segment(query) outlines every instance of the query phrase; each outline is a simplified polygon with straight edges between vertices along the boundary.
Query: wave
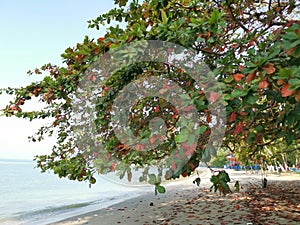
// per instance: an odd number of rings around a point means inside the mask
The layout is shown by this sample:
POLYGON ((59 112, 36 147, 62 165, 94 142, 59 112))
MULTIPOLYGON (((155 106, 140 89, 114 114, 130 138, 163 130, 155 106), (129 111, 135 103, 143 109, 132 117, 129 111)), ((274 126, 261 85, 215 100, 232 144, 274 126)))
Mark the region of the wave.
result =
POLYGON ((31 211, 26 212, 26 211, 16 213, 11 216, 6 218, 0 219, 0 223, 1 225, 5 224, 9 225, 13 224, 15 225, 28 224, 32 224, 38 221, 39 221, 39 223, 47 218, 54 217, 61 215, 72 210, 82 208, 90 205, 89 201, 86 203, 81 203, 68 205, 57 207, 51 207, 39 210, 31 211))
POLYGON ((112 196, 97 200, 65 205, 49 207, 42 209, 31 211, 24 211, 13 214, 11 217, 0 219, 0 225, 36 225, 49 224, 55 222, 75 216, 105 208, 110 206, 135 197, 137 197, 142 194, 136 192, 132 193, 121 194, 117 196, 112 196))
POLYGON ((0 159, 0 164, 34 164, 34 161, 32 160, 26 160, 10 159, 0 159))

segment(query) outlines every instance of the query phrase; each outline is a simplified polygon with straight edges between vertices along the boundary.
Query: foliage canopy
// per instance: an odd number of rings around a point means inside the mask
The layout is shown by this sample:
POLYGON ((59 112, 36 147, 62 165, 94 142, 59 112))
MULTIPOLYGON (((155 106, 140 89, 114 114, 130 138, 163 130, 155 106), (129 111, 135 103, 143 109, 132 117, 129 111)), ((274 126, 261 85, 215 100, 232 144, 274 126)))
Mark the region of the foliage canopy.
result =
MULTIPOLYGON (((216 152, 214 148, 205 149, 210 133, 211 115, 208 103, 221 98, 226 104, 227 122, 222 146, 242 155, 245 159, 258 158, 265 146, 273 146, 283 143, 295 146, 300 136, 300 22, 296 20, 299 13, 299 4, 295 1, 239 1, 235 0, 217 1, 177 0, 149 0, 139 1, 115 0, 116 8, 88 22, 90 28, 99 29, 108 26, 105 36, 92 41, 86 36, 84 41, 71 48, 66 49, 62 56, 65 66, 61 67, 52 64, 48 64, 27 73, 32 74, 45 74, 42 80, 20 88, 8 88, 1 91, 15 96, 15 100, 2 110, 5 116, 14 116, 31 120, 49 118, 53 120, 52 124, 41 127, 39 131, 31 137, 31 141, 40 141, 47 135, 57 135, 57 142, 49 155, 36 156, 37 165, 43 171, 52 170, 61 177, 67 177, 73 180, 95 182, 93 174, 97 171, 103 174, 112 171, 119 171, 120 177, 127 175, 129 181, 132 176, 131 165, 146 167, 139 181, 146 181, 155 185, 158 192, 165 192, 160 183, 162 177, 169 179, 191 175, 201 160, 207 163, 216 152), (104 149, 90 150, 90 146, 78 146, 74 131, 72 110, 78 85, 85 80, 92 82, 96 81, 97 77, 85 71, 104 54, 123 45, 142 40, 157 40, 170 42, 195 51, 211 70, 215 79, 224 84, 222 94, 216 92, 208 96, 196 87, 195 81, 184 71, 171 65, 147 62, 132 64, 122 68, 100 87, 100 102, 97 106, 96 122, 104 149), (166 163, 167 170, 160 169, 157 175, 150 173, 148 167, 161 161, 170 155, 175 145, 187 141, 189 134, 174 129, 180 116, 171 104, 159 98, 149 98, 141 99, 132 107, 130 125, 136 137, 148 137, 150 142, 155 142, 157 138, 163 140, 163 144, 150 151, 142 151, 148 143, 141 144, 135 150, 123 144, 112 131, 110 127, 112 104, 120 90, 128 84, 145 76, 167 77, 182 87, 193 101, 197 110, 197 115, 201 119, 199 137, 186 163, 177 169, 175 163, 177 155, 166 163), (150 136, 148 125, 150 120, 158 116, 163 118, 168 128, 166 137, 150 136), (41 111, 22 111, 23 105, 35 97, 47 104, 41 111), (117 25, 109 26, 113 20, 117 25), (144 114, 145 108, 150 113, 144 114)), ((192 147, 185 144, 184 149, 188 152, 192 147)), ((89 133, 85 130, 84 136, 88 137, 89 133)))

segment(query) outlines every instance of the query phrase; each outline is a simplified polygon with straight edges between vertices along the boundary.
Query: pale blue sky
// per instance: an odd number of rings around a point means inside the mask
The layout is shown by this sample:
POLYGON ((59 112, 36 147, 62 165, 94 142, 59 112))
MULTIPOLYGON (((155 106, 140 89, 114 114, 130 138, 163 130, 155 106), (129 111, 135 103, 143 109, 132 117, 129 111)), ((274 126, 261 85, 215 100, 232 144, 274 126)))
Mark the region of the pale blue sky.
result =
MULTIPOLYGON (((61 59, 60 55, 68 47, 75 46, 77 42, 81 42, 86 34, 96 38, 104 35, 105 29, 98 31, 87 28, 87 20, 95 18, 100 14, 106 12, 113 7, 113 0, 25 0, 0 1, 0 87, 17 86, 26 84, 41 78, 34 76, 29 78, 26 73, 29 69, 33 69, 49 62, 57 64, 61 64, 61 59)), ((28 143, 27 136, 33 133, 35 129, 39 127, 40 122, 34 124, 18 119, 0 117, 0 158, 21 158, 32 159, 33 155, 45 153, 50 151, 53 140, 49 140, 42 143, 28 143)), ((0 96, 0 107, 2 108, 8 100, 7 96, 0 96)))

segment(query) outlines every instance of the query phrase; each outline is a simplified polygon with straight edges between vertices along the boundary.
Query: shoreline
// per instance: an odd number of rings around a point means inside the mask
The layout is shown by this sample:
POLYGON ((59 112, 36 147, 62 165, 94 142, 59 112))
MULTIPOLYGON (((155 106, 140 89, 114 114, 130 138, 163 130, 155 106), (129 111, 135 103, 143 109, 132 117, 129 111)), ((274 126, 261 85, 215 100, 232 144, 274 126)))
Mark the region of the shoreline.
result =
MULTIPOLYGON (((259 224, 259 221, 269 217, 261 218, 262 212, 257 205, 260 201, 254 200, 265 193, 267 201, 263 200, 269 208, 275 207, 269 204, 270 198, 268 190, 273 190, 277 186, 282 190, 287 187, 286 193, 289 193, 289 187, 295 195, 295 191, 292 187, 296 185, 295 189, 300 190, 300 175, 284 175, 280 176, 273 174, 268 175, 268 189, 261 189, 261 174, 245 174, 245 171, 237 171, 227 170, 231 178, 230 187, 232 188, 235 181, 239 180, 242 188, 240 192, 231 194, 225 196, 209 191, 210 184, 210 173, 206 172, 200 175, 201 179, 200 188, 192 183, 196 176, 165 184, 167 190, 166 194, 154 196, 154 191, 145 193, 138 197, 126 200, 108 207, 76 216, 71 217, 57 222, 48 224, 59 225, 81 225, 85 224, 94 225, 108 225, 120 224, 131 225, 170 224, 205 225, 209 224, 213 225, 220 224, 259 224)), ((268 213, 270 214, 270 220, 277 221, 277 223, 262 223, 265 224, 298 224, 300 221, 300 201, 299 204, 294 203, 294 207, 289 209, 282 206, 277 207, 283 209, 287 210, 289 217, 280 216, 277 209, 268 213), (295 215, 290 215, 292 211, 295 215)), ((284 202, 284 206, 291 204, 284 202)), ((296 200, 300 199, 298 194, 296 200)), ((279 192, 279 196, 283 194, 279 192)), ((279 206, 282 203, 278 202, 279 206)))

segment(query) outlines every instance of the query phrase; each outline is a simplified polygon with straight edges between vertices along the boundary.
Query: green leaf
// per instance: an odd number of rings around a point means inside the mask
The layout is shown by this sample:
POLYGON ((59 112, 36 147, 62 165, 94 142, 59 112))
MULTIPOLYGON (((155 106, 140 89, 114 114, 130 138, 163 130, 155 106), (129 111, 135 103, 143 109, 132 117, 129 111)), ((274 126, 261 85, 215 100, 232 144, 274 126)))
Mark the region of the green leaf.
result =
POLYGON ((199 188, 201 180, 198 176, 193 182, 193 184, 196 184, 199 188))
POLYGON ((126 170, 125 170, 121 171, 121 172, 119 176, 120 179, 123 179, 126 173, 126 170))
POLYGON ((300 56, 300 45, 298 45, 295 49, 292 54, 295 58, 299 58, 300 56))
POLYGON ((194 135, 190 135, 188 139, 187 145, 190 146, 194 143, 195 143, 196 139, 195 141, 195 136, 194 135))
POLYGON ((238 89, 234 89, 234 90, 231 94, 232 97, 235 98, 245 96, 247 95, 247 92, 244 90, 238 89))
POLYGON ((253 95, 249 95, 251 94, 247 95, 247 97, 245 99, 246 103, 251 105, 256 104, 257 100, 257 97, 253 95))
POLYGON ((188 130, 186 129, 182 129, 179 134, 178 133, 175 137, 175 141, 178 143, 182 143, 187 141, 190 135, 189 134, 188 130))
POLYGON ((279 55, 281 51, 281 48, 277 46, 274 48, 270 49, 270 54, 268 54, 268 59, 272 59, 279 55))
POLYGON ((222 16, 222 14, 219 10, 215 9, 211 14, 211 16, 209 20, 209 23, 212 24, 218 21, 222 16))
POLYGON ((249 61, 245 63, 245 67, 256 68, 258 68, 256 67, 258 66, 253 63, 249 61))
POLYGON ((225 101, 231 100, 231 95, 229 94, 225 94, 224 96, 224 100, 227 100, 225 101))
POLYGON ((226 182, 230 182, 230 179, 228 173, 224 171, 221 171, 219 174, 220 180, 224 180, 226 182))
POLYGON ((233 80, 233 76, 231 75, 227 77, 226 77, 224 81, 226 82, 224 83, 231 83, 233 80))
POLYGON ((236 194, 237 193, 241 192, 240 191, 240 185, 238 181, 237 180, 234 186, 236 194))
POLYGON ((205 150, 202 156, 201 161, 204 162, 209 162, 211 159, 211 155, 208 149, 205 149, 205 150))
POLYGON ((278 74, 280 75, 275 78, 278 79, 283 79, 288 78, 292 76, 293 76, 294 72, 294 69, 296 68, 290 67, 286 68, 288 67, 280 69, 278 74))
POLYGON ((197 128, 197 134, 199 135, 204 133, 207 129, 207 127, 205 126, 201 126, 197 128))
POLYGON ((204 101, 198 99, 194 99, 193 102, 196 106, 196 109, 199 110, 199 111, 204 109, 208 107, 207 106, 204 101))
POLYGON ((295 136, 292 134, 287 134, 286 137, 286 141, 288 145, 291 145, 295 139, 295 136))
POLYGON ((161 13, 162 20, 163 24, 167 24, 168 20, 166 13, 163 9, 160 9, 161 13))
POLYGON ((228 182, 222 181, 220 181, 220 186, 222 187, 219 187, 220 192, 224 194, 225 195, 231 192, 231 191, 227 183, 228 182))
POLYGON ((218 182, 218 177, 215 175, 213 175, 210 180, 211 182, 215 184, 216 183, 218 182))
POLYGON ((300 79, 296 78, 292 78, 294 79, 291 79, 287 82, 291 85, 290 89, 293 90, 294 90, 300 87, 300 79))
POLYGON ((126 6, 127 2, 129 1, 127 0, 115 0, 115 4, 119 4, 120 7, 125 6, 126 6))
POLYGON ((248 137, 247 138, 246 142, 249 144, 252 144, 252 142, 255 138, 255 134, 254 133, 250 133, 248 137))
POLYGON ((139 176, 139 182, 141 182, 141 183, 145 181, 145 179, 142 175, 140 178, 139 176))
POLYGON ((215 156, 217 152, 215 147, 211 146, 207 146, 205 149, 205 151, 207 151, 210 155, 215 156))
POLYGON ((156 185, 155 187, 158 193, 163 194, 167 191, 166 190, 165 187, 164 187, 160 185, 156 185))
POLYGON ((259 126, 256 126, 255 130, 259 132, 260 132, 264 131, 264 127, 261 125, 257 125, 259 126))
POLYGON ((149 179, 148 183, 154 185, 155 185, 156 181, 156 175, 154 174, 149 174, 148 177, 149 175, 149 179))

